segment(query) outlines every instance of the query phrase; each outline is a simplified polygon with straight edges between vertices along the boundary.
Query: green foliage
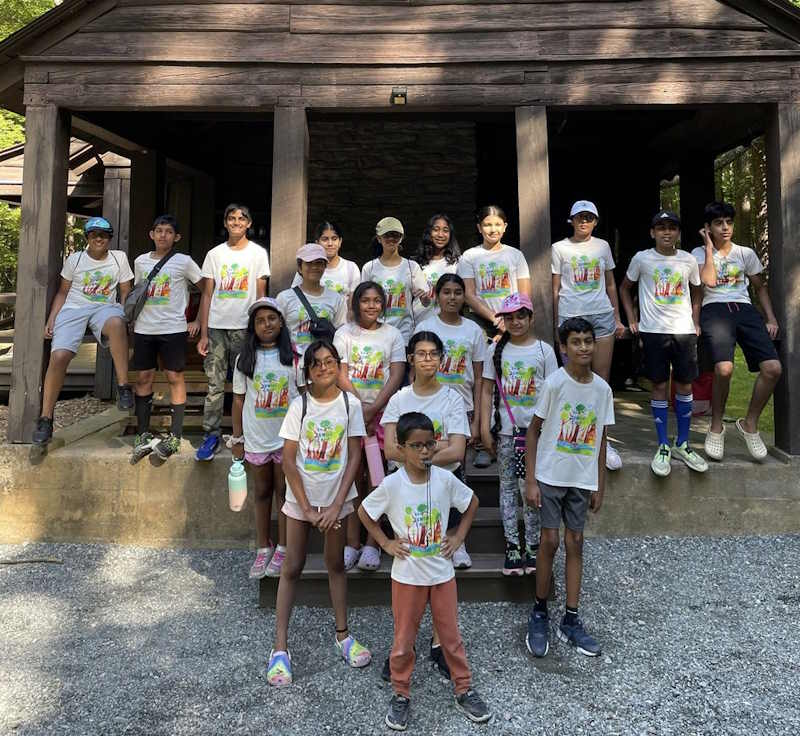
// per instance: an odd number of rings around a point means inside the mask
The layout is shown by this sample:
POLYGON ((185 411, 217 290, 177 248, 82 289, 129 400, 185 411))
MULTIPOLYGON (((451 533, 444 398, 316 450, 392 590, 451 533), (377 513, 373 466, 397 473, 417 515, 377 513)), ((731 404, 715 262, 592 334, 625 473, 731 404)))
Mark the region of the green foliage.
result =
POLYGON ((52 9, 56 3, 52 0, 0 0, 0 41, 30 22, 48 10, 52 9))
POLYGON ((17 258, 19 242, 20 214, 19 208, 13 207, 4 202, 0 202, 0 292, 15 292, 17 258))

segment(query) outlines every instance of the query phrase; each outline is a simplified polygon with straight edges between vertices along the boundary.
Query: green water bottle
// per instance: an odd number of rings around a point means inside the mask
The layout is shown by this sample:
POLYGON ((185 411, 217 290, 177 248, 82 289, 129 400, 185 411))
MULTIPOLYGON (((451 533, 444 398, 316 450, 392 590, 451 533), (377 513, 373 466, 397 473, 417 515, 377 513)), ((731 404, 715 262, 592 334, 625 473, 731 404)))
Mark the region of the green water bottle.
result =
POLYGON ((232 511, 237 512, 243 508, 247 494, 247 477, 243 461, 239 460, 234 460, 229 471, 228 476, 229 506, 232 511))

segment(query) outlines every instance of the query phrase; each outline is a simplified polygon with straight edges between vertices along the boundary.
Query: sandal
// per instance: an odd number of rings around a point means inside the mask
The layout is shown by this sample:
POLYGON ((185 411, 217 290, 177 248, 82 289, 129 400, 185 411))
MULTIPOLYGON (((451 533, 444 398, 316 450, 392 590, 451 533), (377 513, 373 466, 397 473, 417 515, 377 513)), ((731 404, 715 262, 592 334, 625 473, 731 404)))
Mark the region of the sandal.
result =
POLYGON ((356 641, 352 635, 348 635, 343 641, 335 640, 336 645, 340 652, 343 658, 351 667, 358 668, 364 667, 370 663, 371 659, 371 654, 369 650, 356 641))
POLYGON ((761 437, 759 432, 751 433, 744 430, 741 424, 741 418, 736 420, 736 427, 745 442, 748 451, 752 458, 759 461, 763 460, 767 456, 768 452, 766 446, 761 437))
POLYGON ((381 560, 381 554, 379 550, 372 546, 366 545, 362 547, 357 569, 364 571, 375 571, 379 568, 381 560))
POLYGON ((359 561, 363 548, 358 549, 348 545, 344 547, 344 567, 345 571, 352 569, 359 561))
POLYGON ((721 461, 724 455, 725 433, 724 425, 721 433, 714 433, 709 430, 706 435, 705 439, 704 448, 706 455, 713 460, 721 461))
POLYGON ((291 654, 287 651, 279 651, 271 650, 270 655, 267 676, 268 684, 274 687, 282 687, 292 684, 291 654))

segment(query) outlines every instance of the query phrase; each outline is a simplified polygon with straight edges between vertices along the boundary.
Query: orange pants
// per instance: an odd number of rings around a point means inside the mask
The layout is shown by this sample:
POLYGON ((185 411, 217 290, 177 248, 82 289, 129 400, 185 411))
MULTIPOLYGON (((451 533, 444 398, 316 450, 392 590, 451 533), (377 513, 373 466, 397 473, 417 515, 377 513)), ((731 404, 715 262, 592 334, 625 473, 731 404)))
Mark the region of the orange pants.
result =
POLYGON ((432 618, 438 632, 445 659, 450 670, 456 696, 465 692, 471 687, 471 673, 458 627, 457 610, 457 585, 454 577, 448 582, 430 586, 409 585, 392 580, 392 605, 394 621, 394 638, 390 656, 391 681, 394 692, 406 697, 410 697, 410 682, 415 662, 414 646, 422 617, 428 602, 430 602, 432 618))

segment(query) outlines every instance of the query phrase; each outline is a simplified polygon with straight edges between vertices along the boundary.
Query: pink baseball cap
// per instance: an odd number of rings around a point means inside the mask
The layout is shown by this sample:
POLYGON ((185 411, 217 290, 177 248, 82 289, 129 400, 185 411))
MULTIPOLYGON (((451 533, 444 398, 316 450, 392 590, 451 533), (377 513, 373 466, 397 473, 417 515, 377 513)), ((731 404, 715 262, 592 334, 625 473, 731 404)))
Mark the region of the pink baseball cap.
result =
POLYGON ((263 308, 269 308, 283 316, 282 310, 278 302, 273 297, 262 297, 251 304, 248 310, 248 316, 252 315, 257 310, 263 308))
POLYGON ((298 249, 296 256, 297 259, 306 262, 312 262, 318 260, 322 260, 329 261, 328 257, 323 246, 317 243, 307 243, 298 249))
POLYGON ((514 293, 504 299, 500 309, 494 316, 500 316, 513 313, 524 308, 532 312, 533 312, 533 306, 530 298, 527 294, 521 293, 514 293))

